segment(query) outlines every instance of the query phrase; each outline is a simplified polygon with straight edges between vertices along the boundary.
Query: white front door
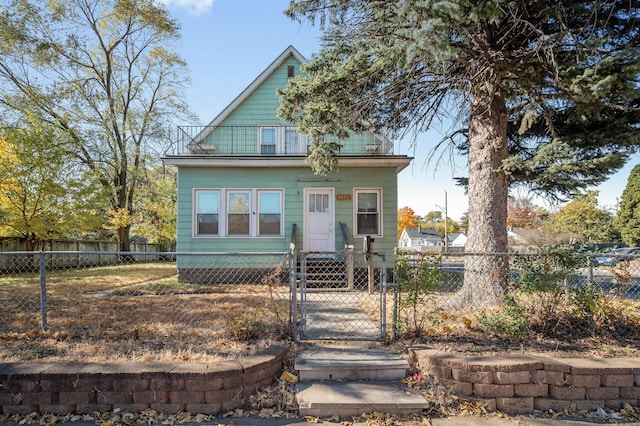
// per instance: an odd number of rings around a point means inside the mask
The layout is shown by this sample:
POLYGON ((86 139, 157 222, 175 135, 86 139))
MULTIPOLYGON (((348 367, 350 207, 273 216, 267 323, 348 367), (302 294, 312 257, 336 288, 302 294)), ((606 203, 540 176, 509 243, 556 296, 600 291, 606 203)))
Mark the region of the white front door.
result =
POLYGON ((335 251, 335 247, 334 188, 305 188, 304 193, 304 209, 305 213, 304 218, 303 243, 305 251, 335 251))

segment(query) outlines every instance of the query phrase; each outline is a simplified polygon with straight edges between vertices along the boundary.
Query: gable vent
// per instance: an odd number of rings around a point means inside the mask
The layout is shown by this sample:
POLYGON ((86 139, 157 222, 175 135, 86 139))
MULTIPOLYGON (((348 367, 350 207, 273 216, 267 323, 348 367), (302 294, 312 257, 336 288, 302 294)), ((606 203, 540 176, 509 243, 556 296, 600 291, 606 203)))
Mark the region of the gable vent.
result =
POLYGON ((289 65, 287 68, 287 77, 289 78, 293 78, 294 76, 294 67, 293 65, 289 65))

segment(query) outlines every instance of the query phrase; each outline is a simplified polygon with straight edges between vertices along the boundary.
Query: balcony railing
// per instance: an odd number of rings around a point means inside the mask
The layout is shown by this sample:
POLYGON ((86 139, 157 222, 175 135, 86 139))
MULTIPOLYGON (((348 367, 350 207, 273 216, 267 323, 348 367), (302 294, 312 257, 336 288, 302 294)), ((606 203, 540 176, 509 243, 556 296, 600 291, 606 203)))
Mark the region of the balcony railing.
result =
MULTIPOLYGON (((177 138, 166 154, 170 156, 305 156, 309 153, 310 137, 297 132, 294 126, 265 125, 261 126, 179 126, 177 130, 177 138)), ((335 141, 341 145, 339 156, 366 156, 393 155, 393 143, 385 138, 367 133, 365 134, 353 134, 349 139, 339 140, 334 137, 326 137, 327 142, 335 141)))

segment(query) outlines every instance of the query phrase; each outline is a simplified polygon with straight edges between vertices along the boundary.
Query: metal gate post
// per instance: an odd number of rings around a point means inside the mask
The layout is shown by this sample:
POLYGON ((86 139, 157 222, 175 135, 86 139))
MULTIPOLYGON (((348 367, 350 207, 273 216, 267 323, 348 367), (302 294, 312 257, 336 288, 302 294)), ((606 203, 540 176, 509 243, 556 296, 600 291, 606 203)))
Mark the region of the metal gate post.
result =
POLYGON ((381 273, 380 282, 380 307, 381 323, 380 336, 381 340, 386 341, 386 305, 387 283, 386 262, 386 258, 384 253, 379 253, 380 261, 380 275, 381 273))
POLYGON ((293 337, 293 341, 296 342, 298 341, 297 309, 297 260, 295 248, 290 251, 290 262, 289 266, 290 270, 290 321, 292 329, 293 337))
POLYGON ((301 251, 301 262, 300 269, 301 267, 300 278, 300 318, 298 334, 298 338, 301 338, 304 334, 306 330, 307 312, 307 303, 306 299, 307 293, 306 285, 307 269, 307 254, 301 251))

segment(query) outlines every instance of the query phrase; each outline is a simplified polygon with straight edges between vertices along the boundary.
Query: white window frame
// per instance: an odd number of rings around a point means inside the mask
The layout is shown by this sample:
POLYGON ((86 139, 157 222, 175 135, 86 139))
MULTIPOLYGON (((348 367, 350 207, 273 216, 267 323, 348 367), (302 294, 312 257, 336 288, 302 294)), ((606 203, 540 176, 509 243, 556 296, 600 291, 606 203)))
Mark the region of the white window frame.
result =
POLYGON ((298 132, 294 127, 289 126, 283 128, 282 143, 283 153, 287 154, 302 155, 307 155, 309 150, 310 142, 310 137, 303 133, 298 132), (288 130, 294 133, 297 140, 296 143, 298 149, 294 152, 287 152, 287 130, 288 130))
POLYGON ((192 215, 192 234, 193 238, 285 238, 285 192, 284 188, 193 188, 192 215), (249 234, 229 234, 228 222, 229 208, 229 196, 233 193, 249 193, 249 234), (276 193, 280 194, 280 230, 279 234, 270 234, 260 235, 260 209, 259 202, 261 193, 276 193), (218 234, 198 234, 198 193, 214 193, 218 194, 218 234))
POLYGON ((256 236, 258 237, 271 238, 284 237, 284 190, 280 189, 257 189, 255 198, 257 206, 256 207, 256 217, 255 221, 256 231, 256 236), (260 217, 261 213, 260 204, 260 194, 267 194, 269 193, 275 193, 279 194, 280 199, 279 208, 279 213, 280 217, 279 224, 279 230, 278 234, 260 234, 260 217))
POLYGON ((261 155, 307 155, 309 148, 311 139, 308 135, 299 132, 292 126, 260 125, 258 128, 258 153, 261 155), (265 146, 273 146, 273 144, 263 144, 263 130, 273 129, 275 137, 275 153, 263 154, 262 147, 265 146), (297 138, 297 152, 287 152, 286 140, 287 134, 287 129, 294 131, 297 138))
POLYGON ((277 155, 280 151, 280 145, 279 141, 280 139, 278 126, 259 126, 258 131, 258 151, 260 155, 277 155), (265 144, 263 141, 263 130, 274 130, 274 140, 272 145, 271 143, 265 144), (274 147, 274 153, 263 153, 262 149, 263 147, 272 146, 274 147))
POLYGON ((217 238, 222 235, 221 231, 223 229, 223 220, 222 216, 223 206, 222 192, 220 189, 198 188, 194 188, 193 193, 193 236, 197 238, 217 238), (199 202, 198 193, 214 193, 218 195, 218 234, 209 234, 199 233, 198 224, 198 215, 202 213, 199 212, 198 200, 199 202))
POLYGON ((382 205, 383 207, 383 192, 382 188, 379 187, 375 188, 354 188, 353 193, 353 226, 355 237, 364 237, 368 236, 383 237, 384 233, 383 228, 384 223, 382 205), (365 193, 377 193, 377 211, 378 217, 377 219, 378 233, 374 234, 365 233, 365 234, 358 233, 358 195, 365 193))
POLYGON ((225 212, 225 220, 226 224, 225 231, 225 236, 232 238, 245 238, 254 236, 254 229, 252 216, 255 217, 254 196, 252 189, 234 189, 225 189, 225 199, 226 205, 225 212), (229 216, 231 214, 238 214, 229 212, 230 204, 230 196, 235 193, 244 194, 248 194, 248 213, 247 211, 249 225, 248 234, 231 234, 229 228, 230 223, 229 216))

